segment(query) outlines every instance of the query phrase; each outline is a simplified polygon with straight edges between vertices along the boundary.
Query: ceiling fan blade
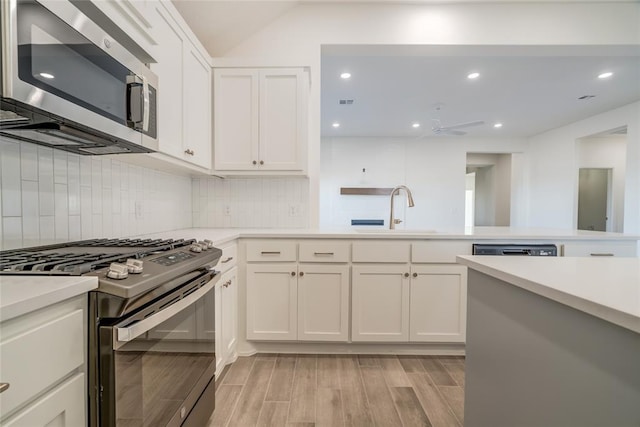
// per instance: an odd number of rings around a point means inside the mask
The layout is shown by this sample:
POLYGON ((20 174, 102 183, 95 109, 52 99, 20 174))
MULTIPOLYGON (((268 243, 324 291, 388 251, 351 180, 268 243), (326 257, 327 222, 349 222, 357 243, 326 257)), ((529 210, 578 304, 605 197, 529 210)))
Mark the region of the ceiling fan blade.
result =
POLYGON ((470 122, 467 122, 443 127, 439 129, 446 130, 450 130, 463 128, 468 127, 481 125, 485 123, 484 121, 474 121, 470 122))
POLYGON ((456 136, 466 135, 467 133, 467 132, 456 130, 446 130, 442 133, 449 135, 458 135, 456 136))

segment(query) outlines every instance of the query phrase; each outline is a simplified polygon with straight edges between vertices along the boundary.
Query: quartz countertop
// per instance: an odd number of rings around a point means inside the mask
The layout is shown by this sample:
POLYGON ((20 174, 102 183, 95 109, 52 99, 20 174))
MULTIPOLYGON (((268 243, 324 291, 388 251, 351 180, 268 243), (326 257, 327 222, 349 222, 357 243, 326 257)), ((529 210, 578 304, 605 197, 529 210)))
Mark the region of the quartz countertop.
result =
POLYGON ((555 239, 570 240, 639 240, 640 236, 620 233, 538 228, 494 227, 476 227, 442 230, 405 230, 401 229, 391 230, 380 228, 353 228, 340 229, 253 229, 235 228, 231 229, 211 228, 192 228, 148 234, 143 237, 164 238, 192 238, 212 240, 217 246, 238 238, 312 238, 319 239, 323 238, 344 239, 396 239, 471 240, 551 240, 555 239))
POLYGON ((72 276, 0 276, 0 322, 2 322, 56 303, 82 294, 97 288, 98 284, 98 277, 72 276))
POLYGON ((514 257, 492 256, 457 256, 458 262, 480 272, 547 298, 634 331, 640 334, 640 258, 580 257, 514 257))

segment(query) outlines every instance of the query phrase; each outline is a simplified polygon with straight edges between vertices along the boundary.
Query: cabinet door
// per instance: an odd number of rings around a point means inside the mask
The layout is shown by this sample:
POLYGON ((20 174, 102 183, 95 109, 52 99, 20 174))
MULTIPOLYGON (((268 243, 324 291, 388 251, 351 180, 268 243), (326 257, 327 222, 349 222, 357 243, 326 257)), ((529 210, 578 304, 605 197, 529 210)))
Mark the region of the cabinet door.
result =
POLYGON ((466 267, 457 265, 445 265, 417 266, 413 265, 410 289, 411 298, 410 309, 410 342, 465 342, 466 318, 467 272, 466 267))
POLYGON ((230 363, 235 353, 237 337, 237 267, 234 267, 224 275, 225 280, 222 285, 221 300, 221 308, 222 312, 221 323, 221 336, 223 356, 226 364, 230 363))
POLYGON ((259 157, 258 148, 258 122, 259 94, 258 71, 242 69, 215 69, 214 74, 214 166, 215 170, 248 170, 257 169, 259 157))
POLYGON ((306 78, 302 69, 276 69, 272 70, 261 70, 260 79, 259 162, 260 169, 267 170, 302 170, 306 133, 307 95, 306 78))
POLYGON ((184 105, 184 140, 182 158, 186 161, 205 168, 211 168, 211 148, 212 144, 211 137, 211 69, 204 57, 189 43, 184 50, 184 105))
POLYGON ((309 341, 348 341, 349 313, 349 265, 328 265, 300 264, 298 268, 298 340, 309 341))
POLYGON ((352 341, 397 341, 404 342, 408 341, 409 333, 409 265, 383 265, 367 266, 353 265, 352 270, 352 341))
POLYGON ((163 153, 182 159, 184 154, 183 145, 183 98, 184 90, 183 83, 184 79, 183 70, 183 48, 186 37, 171 15, 160 3, 154 11, 159 15, 155 21, 158 27, 156 32, 159 45, 163 48, 155 50, 157 63, 151 64, 151 68, 158 76, 159 83, 158 100, 158 118, 157 116, 159 149, 163 153))
POLYGON ((280 264, 247 264, 246 288, 247 294, 247 339, 264 340, 297 340, 297 263, 282 263, 280 264))

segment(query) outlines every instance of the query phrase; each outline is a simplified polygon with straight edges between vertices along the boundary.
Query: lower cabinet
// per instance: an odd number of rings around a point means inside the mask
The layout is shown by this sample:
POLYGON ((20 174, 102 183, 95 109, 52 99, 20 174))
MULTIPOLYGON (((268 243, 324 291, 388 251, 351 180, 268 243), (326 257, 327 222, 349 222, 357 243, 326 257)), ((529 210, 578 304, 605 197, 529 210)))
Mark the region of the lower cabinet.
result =
POLYGON ((305 341, 321 341, 344 342, 348 341, 349 313, 349 265, 279 263, 271 264, 247 264, 247 339, 254 340, 305 341))
POLYGON ((412 265, 411 270, 410 292, 411 300, 409 310, 409 342, 465 342, 466 321, 467 271, 465 266, 455 265, 428 265, 420 266, 412 265))
POLYGON ((248 264, 246 277, 247 297, 247 339, 262 340, 297 340, 297 263, 275 263, 271 264, 248 264))
POLYGON ((404 264, 400 265, 353 265, 352 270, 352 341, 366 341, 407 342, 409 337, 409 320, 410 288, 408 266, 404 264))
POLYGON ((361 265, 353 266, 352 282, 352 341, 357 342, 464 342, 466 327, 466 267, 457 265, 403 265, 361 265))

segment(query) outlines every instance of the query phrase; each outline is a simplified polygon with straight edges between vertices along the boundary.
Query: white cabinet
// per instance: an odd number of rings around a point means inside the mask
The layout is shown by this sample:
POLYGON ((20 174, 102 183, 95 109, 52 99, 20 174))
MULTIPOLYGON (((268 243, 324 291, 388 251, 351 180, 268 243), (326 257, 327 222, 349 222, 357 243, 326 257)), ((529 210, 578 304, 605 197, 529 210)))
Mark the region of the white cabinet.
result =
POLYGON ((409 321, 409 341, 416 342, 465 342, 466 320, 467 274, 466 267, 458 265, 412 265, 411 269, 409 321))
POLYGON ((561 245, 561 252, 563 256, 572 257, 606 256, 625 257, 637 257, 637 242, 632 240, 628 241, 582 241, 566 242, 561 245))
POLYGON ((303 173, 306 168, 308 96, 308 75, 302 68, 243 69, 239 68, 219 68, 214 70, 214 167, 216 171, 229 172, 238 171, 258 174, 283 171, 303 173))
POLYGON ((348 341, 349 337, 349 265, 319 264, 299 264, 298 269, 298 340, 305 341, 348 341))
POLYGON ((408 265, 379 265, 353 265, 352 270, 352 341, 366 341, 405 342, 409 340, 409 316, 410 290, 409 269, 408 265))
POLYGON ((158 119, 159 151, 181 160, 209 169, 211 164, 211 68, 204 56, 191 42, 183 26, 179 24, 175 17, 178 12, 169 4, 161 3, 154 8, 156 26, 155 31, 160 48, 156 52, 156 64, 151 64, 151 68, 158 76, 159 81, 158 98, 158 119))
POLYGON ((234 267, 223 274, 216 288, 215 298, 216 302, 215 310, 216 316, 216 374, 221 373, 224 366, 236 360, 237 327, 237 267, 234 267))
POLYGON ((247 265, 246 283, 247 291, 247 339, 266 340, 297 340, 297 263, 270 263, 264 264, 256 263, 247 265))
POLYGON ((0 382, 11 384, 0 396, 0 424, 10 426, 23 426, 36 427, 52 425, 74 427, 86 424, 87 387, 86 380, 87 316, 86 311, 87 299, 84 295, 11 319, 0 324, 0 382))

